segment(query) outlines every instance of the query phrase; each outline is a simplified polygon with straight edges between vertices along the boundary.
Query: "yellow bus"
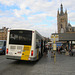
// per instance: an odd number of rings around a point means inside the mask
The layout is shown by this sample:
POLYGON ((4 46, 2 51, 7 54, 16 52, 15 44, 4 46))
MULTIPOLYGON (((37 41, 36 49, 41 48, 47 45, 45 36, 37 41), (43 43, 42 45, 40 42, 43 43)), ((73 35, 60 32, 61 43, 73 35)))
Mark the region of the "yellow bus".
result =
POLYGON ((44 49, 43 44, 43 37, 35 30, 20 29, 8 29, 7 39, 6 50, 6 58, 9 59, 14 59, 18 60, 16 59, 20 60, 33 61, 34 61, 38 60, 43 54, 43 47, 44 49))

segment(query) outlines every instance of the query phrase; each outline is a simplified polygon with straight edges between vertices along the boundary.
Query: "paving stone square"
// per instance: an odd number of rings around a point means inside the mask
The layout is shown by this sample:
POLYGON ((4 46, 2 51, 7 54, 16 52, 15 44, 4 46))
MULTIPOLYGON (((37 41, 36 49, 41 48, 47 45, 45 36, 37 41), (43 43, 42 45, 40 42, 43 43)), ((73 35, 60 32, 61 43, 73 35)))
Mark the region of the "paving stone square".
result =
POLYGON ((54 63, 54 58, 51 58, 51 54, 52 53, 48 52, 48 58, 47 56, 43 56, 38 62, 37 65, 36 64, 30 72, 31 75, 75 75, 75 56, 71 57, 72 56, 67 56, 64 54, 60 54, 56 53, 56 63, 54 63))

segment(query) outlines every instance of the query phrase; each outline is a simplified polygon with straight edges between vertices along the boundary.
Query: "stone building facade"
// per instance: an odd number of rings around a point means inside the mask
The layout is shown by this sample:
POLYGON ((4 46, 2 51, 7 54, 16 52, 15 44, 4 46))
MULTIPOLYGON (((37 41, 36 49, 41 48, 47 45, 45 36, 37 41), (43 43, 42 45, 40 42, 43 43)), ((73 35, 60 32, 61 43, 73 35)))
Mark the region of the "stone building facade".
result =
POLYGON ((71 32, 75 32, 75 27, 72 27, 70 23, 68 23, 68 16, 67 11, 66 9, 64 13, 63 10, 63 5, 61 3, 60 11, 60 13, 58 9, 57 14, 57 21, 58 33, 64 33, 71 32))
POLYGON ((1 29, 0 30, 0 40, 7 40, 7 32, 8 28, 4 27, 1 29))

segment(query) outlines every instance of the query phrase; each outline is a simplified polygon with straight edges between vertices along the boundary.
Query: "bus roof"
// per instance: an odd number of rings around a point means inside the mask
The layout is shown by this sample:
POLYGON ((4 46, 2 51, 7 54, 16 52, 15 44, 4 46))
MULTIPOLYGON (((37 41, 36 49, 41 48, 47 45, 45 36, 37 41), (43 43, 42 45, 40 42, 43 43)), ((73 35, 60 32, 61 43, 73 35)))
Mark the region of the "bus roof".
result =
POLYGON ((0 40, 1 41, 7 41, 5 40, 0 40))
POLYGON ((36 31, 32 29, 28 29, 20 28, 14 28, 12 29, 7 29, 10 30, 25 30, 34 31, 36 31))

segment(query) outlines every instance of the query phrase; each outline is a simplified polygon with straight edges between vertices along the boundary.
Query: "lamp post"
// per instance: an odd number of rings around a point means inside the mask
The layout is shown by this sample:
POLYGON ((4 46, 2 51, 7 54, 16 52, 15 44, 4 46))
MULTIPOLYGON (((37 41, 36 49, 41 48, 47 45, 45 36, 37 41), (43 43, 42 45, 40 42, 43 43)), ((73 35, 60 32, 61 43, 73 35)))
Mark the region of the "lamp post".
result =
POLYGON ((59 36, 57 35, 51 35, 51 39, 53 43, 53 47, 54 55, 54 64, 56 61, 56 41, 60 40, 59 39, 59 36))

